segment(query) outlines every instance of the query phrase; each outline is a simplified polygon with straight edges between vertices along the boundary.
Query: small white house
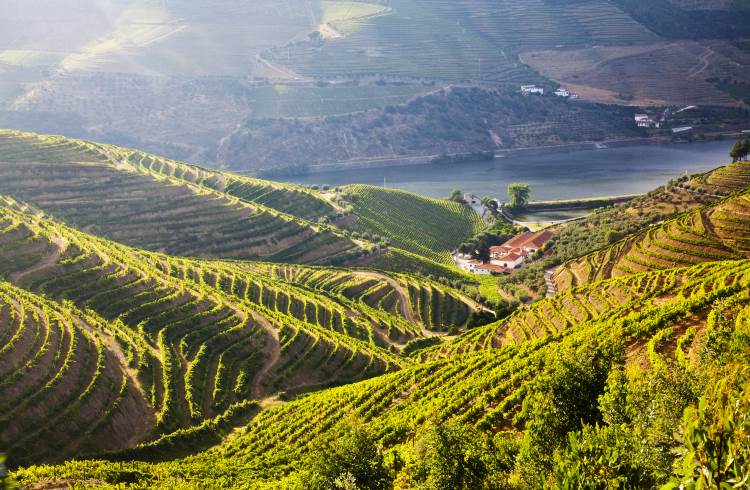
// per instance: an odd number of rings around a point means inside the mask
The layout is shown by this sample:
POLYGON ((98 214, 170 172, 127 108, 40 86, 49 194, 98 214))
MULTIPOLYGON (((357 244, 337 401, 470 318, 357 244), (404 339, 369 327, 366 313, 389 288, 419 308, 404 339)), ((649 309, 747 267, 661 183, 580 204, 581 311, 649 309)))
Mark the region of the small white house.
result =
POLYGON ((493 259, 489 262, 493 265, 500 266, 509 269, 513 269, 523 264, 524 260, 524 255, 517 253, 512 252, 501 256, 499 258, 493 259))
POLYGON ((656 121, 646 114, 635 114, 634 119, 638 127, 649 128, 658 128, 662 125, 660 122, 656 121))
POLYGON ((554 93, 555 96, 567 98, 571 96, 571 93, 567 90, 562 88, 558 88, 554 93))
POLYGON ((533 95, 531 94, 543 95, 544 93, 544 89, 535 85, 531 84, 532 85, 522 85, 521 88, 521 93, 524 95, 533 95))

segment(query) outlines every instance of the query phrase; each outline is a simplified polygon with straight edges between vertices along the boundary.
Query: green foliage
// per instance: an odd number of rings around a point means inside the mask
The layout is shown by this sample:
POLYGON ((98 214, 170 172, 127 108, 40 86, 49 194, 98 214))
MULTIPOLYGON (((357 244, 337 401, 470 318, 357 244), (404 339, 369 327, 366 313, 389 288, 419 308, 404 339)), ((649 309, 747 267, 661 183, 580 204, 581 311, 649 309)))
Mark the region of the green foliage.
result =
POLYGON ((581 431, 568 433, 567 447, 556 453, 554 470, 555 482, 554 488, 561 490, 609 490, 635 488, 653 488, 654 482, 639 464, 638 457, 638 442, 634 441, 627 427, 615 425, 605 427, 585 425, 581 431))
POLYGON ((415 461, 407 470, 410 482, 418 488, 426 490, 476 490, 486 488, 500 489, 508 487, 507 476, 512 468, 517 451, 517 442, 500 434, 494 440, 490 435, 457 423, 433 423, 423 430, 416 441, 414 457, 415 461))
POLYGON ((453 264, 450 254, 463 240, 477 233, 486 226, 472 209, 457 202, 446 200, 430 199, 406 192, 365 185, 350 185, 343 192, 343 198, 350 202, 358 219, 352 228, 357 232, 375 234, 387 237, 393 246, 443 264, 453 264))
POLYGON ((529 184, 525 183, 512 183, 508 185, 507 192, 510 197, 510 207, 514 210, 519 210, 524 208, 528 203, 531 193, 531 188, 529 184))
POLYGON ((525 435, 521 447, 517 464, 517 468, 524 481, 531 485, 542 486, 553 469, 553 451, 557 448, 565 445, 569 432, 580 430, 584 424, 595 424, 601 422, 602 418, 598 408, 597 399, 604 391, 612 363, 619 354, 616 345, 597 348, 585 347, 575 350, 555 351, 549 352, 551 367, 546 375, 538 379, 536 394, 524 401, 522 415, 527 422, 525 435))
POLYGON ((686 409, 683 421, 682 438, 685 449, 676 467, 678 478, 663 488, 666 489, 714 489, 746 488, 750 483, 750 372, 746 366, 741 366, 718 382, 710 385, 697 406, 686 409))
POLYGON ((16 487, 9 481, 6 468, 5 463, 6 458, 4 454, 0 453, 0 490, 12 490, 16 487))
POLYGON ((741 160, 746 160, 750 154, 750 139, 744 139, 736 142, 733 146, 730 151, 730 156, 733 162, 737 162, 741 160))
POLYGON ((420 350, 437 345, 441 343, 440 337, 435 336, 431 337, 425 337, 411 340, 406 343, 403 348, 401 352, 403 355, 408 356, 420 350))
POLYGON ((351 489, 366 488, 374 490, 383 490, 391 488, 393 477, 386 468, 382 448, 374 440, 373 434, 359 422, 351 421, 344 429, 344 433, 338 438, 315 441, 307 465, 311 478, 308 488, 324 490, 334 488, 350 490, 351 489))

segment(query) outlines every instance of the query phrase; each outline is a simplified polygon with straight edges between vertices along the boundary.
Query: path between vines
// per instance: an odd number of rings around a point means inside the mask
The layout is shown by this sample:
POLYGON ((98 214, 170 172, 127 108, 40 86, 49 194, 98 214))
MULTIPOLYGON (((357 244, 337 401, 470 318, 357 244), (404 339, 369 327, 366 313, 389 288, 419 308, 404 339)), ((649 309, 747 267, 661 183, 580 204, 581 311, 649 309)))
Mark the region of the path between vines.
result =
POLYGON ((7 280, 12 283, 17 283, 26 277, 39 271, 55 266, 61 257, 63 252, 67 246, 68 242, 64 238, 58 237, 51 237, 51 241, 55 248, 52 252, 47 254, 36 264, 30 268, 10 274, 7 280))
POLYGON ((264 379, 277 363, 280 359, 281 353, 280 343, 276 329, 273 326, 266 318, 259 314, 253 313, 253 318, 268 334, 265 351, 270 354, 256 375, 253 381, 251 391, 253 397, 259 400, 263 399, 263 394, 262 383, 264 379))

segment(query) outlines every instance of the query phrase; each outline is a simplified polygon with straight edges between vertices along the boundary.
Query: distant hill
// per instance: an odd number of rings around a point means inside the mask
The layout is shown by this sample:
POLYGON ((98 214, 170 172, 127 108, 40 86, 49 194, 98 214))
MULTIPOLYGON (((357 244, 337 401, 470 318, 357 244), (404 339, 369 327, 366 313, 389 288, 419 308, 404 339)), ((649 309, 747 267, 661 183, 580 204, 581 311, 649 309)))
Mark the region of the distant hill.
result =
MULTIPOLYGON (((726 0, 659 0, 645 4, 638 0, 534 0, 491 2, 484 0, 392 0, 386 1, 289 0, 280 6, 276 0, 257 0, 251 3, 221 0, 204 5, 181 1, 124 3, 116 0, 59 0, 40 8, 19 0, 9 0, 5 28, 0 34, 0 45, 7 47, 0 56, 0 126, 64 135, 143 149, 180 160, 257 172, 285 171, 290 163, 304 160, 332 162, 397 155, 472 152, 495 147, 488 129, 508 131, 502 138, 504 147, 545 145, 555 136, 580 141, 593 135, 616 138, 627 137, 637 128, 622 125, 619 112, 634 106, 716 106, 747 109, 750 58, 744 32, 749 10, 743 2, 726 0), (450 98, 440 96, 431 124, 418 117, 401 118, 389 129, 387 108, 402 108, 456 86, 517 90, 524 83, 544 84, 548 94, 560 84, 580 96, 574 115, 549 127, 529 114, 528 121, 482 124, 482 105, 470 105, 458 111, 450 98), (333 123, 341 116, 357 131, 347 131, 333 123), (362 138, 362 129, 378 134, 376 138, 362 138), (445 113, 459 125, 439 120, 445 113), (605 103, 586 107, 582 100, 605 103)), ((505 105, 498 114, 526 116, 513 103, 486 90, 484 97, 505 105)), ((719 112, 692 125, 713 133, 715 124, 736 116, 719 112)))

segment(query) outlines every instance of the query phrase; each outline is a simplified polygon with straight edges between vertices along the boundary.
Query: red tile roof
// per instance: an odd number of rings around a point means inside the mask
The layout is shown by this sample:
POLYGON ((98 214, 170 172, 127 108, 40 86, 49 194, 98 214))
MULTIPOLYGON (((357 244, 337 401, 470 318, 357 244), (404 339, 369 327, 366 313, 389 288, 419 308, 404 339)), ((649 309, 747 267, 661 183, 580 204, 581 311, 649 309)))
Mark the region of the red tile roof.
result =
POLYGON ((480 269, 488 270, 491 272, 503 273, 507 273, 508 274, 512 272, 512 270, 508 268, 488 263, 483 264, 476 267, 480 269))
POLYGON ((515 236, 500 246, 500 249, 524 248, 540 248, 554 236, 553 233, 547 230, 545 230, 535 233, 525 232, 515 236))

